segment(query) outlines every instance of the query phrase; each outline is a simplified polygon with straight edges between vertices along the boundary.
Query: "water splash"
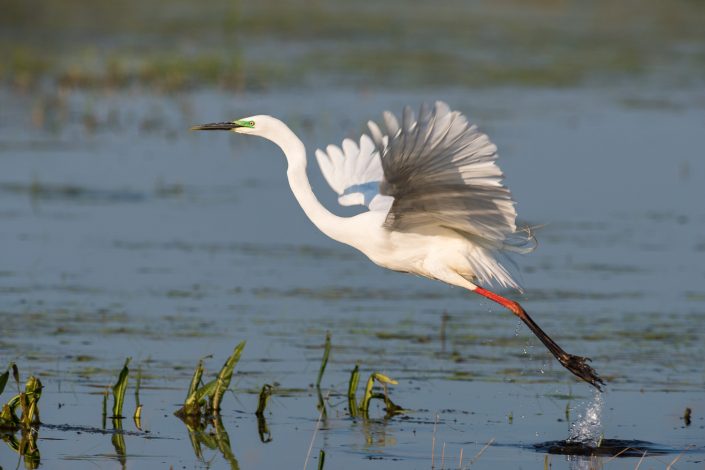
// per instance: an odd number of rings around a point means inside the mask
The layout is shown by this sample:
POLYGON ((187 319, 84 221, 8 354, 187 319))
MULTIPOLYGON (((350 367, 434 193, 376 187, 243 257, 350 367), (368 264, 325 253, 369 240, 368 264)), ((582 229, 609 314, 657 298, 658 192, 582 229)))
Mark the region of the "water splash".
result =
POLYGON ((584 414, 579 415, 577 420, 571 426, 569 436, 566 442, 573 443, 578 443, 592 447, 598 447, 600 441, 602 437, 601 417, 603 405, 602 393, 595 391, 595 395, 588 405, 584 414))

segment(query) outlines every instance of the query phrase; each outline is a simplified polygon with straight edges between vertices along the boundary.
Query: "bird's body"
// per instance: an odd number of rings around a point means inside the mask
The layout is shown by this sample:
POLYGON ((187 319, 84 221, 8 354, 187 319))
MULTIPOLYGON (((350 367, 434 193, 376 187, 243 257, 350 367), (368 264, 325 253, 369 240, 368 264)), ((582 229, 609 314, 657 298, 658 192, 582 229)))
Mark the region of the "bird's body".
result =
POLYGON ((287 175, 292 192, 309 219, 327 236, 358 249, 377 265, 391 270, 410 273, 451 284, 479 294, 503 305, 524 321, 561 363, 572 372, 599 389, 603 382, 582 357, 567 354, 537 326, 519 304, 485 289, 478 284, 492 284, 519 289, 519 285, 500 260, 506 252, 526 252, 532 249, 533 236, 516 227, 516 213, 510 192, 502 183, 503 176, 495 161, 497 156, 495 145, 459 112, 451 111, 445 103, 437 102, 433 108, 422 106, 418 119, 408 107, 404 110, 401 126, 392 113, 384 113, 384 132, 373 122, 368 123, 371 137, 363 134, 358 144, 346 138, 341 148, 334 146, 315 152, 321 171, 343 205, 365 205, 370 210, 351 217, 340 217, 331 213, 318 201, 311 188, 306 171, 307 159, 304 144, 284 123, 270 116, 261 115, 230 122, 195 126, 194 130, 225 130, 261 136, 277 144, 285 154, 288 164, 287 175))

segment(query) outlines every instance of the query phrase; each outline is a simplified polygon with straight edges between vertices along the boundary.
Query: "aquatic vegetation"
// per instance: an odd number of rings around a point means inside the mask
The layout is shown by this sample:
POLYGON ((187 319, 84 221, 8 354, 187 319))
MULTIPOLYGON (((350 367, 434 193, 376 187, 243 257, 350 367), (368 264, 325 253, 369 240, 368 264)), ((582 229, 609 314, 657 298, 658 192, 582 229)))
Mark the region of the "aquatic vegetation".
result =
POLYGON ((326 335, 324 347, 324 351, 319 371, 316 382, 316 387, 320 389, 320 384, 326 367, 328 362, 331 346, 331 336, 330 332, 327 332, 326 335))
POLYGON ((261 442, 267 443, 272 441, 272 437, 268 427, 264 416, 264 412, 269 399, 273 392, 273 387, 268 384, 264 384, 260 392, 258 402, 258 407, 254 414, 257 416, 258 432, 261 442))
POLYGON ((127 388, 129 374, 129 370, 128 366, 131 360, 132 359, 128 357, 125 361, 124 365, 119 374, 118 379, 114 386, 112 387, 113 397, 112 418, 117 419, 123 418, 122 414, 122 410, 124 402, 124 399, 127 388))
POLYGON ((325 462, 325 457, 326 455, 324 450, 322 448, 319 452, 318 463, 318 470, 323 470, 325 462))
POLYGON ((348 396, 349 410, 351 417, 357 417, 358 411, 361 412, 364 418, 368 417, 370 402, 374 399, 382 399, 385 404, 386 417, 388 418, 400 413, 405 412, 403 408, 395 404, 389 397, 387 385, 396 385, 398 382, 385 375, 378 372, 373 372, 368 379, 365 388, 364 396, 359 406, 355 405, 355 391, 359 377, 359 370, 357 364, 351 375, 348 392, 348 396), (375 392, 374 389, 375 383, 379 383, 383 388, 383 393, 375 392))
POLYGON ((0 413, 0 429, 7 429, 12 430, 23 429, 27 429, 40 423, 38 402, 41 396, 43 386, 40 380, 34 376, 30 376, 27 380, 24 387, 24 391, 20 391, 20 384, 19 371, 14 362, 0 377, 0 395, 4 390, 9 380, 10 369, 17 388, 18 393, 2 406, 0 413), (20 410, 20 416, 17 415, 18 406, 20 410))
POLYGON ((228 358, 220 370, 216 379, 202 385, 202 378, 204 371, 203 360, 200 360, 195 370, 189 386, 187 397, 182 407, 174 413, 182 419, 189 417, 198 419, 201 416, 215 416, 219 415, 221 402, 224 394, 230 384, 235 366, 239 360, 246 343, 242 341, 235 347, 233 352, 228 358))
POLYGON ((262 388, 260 394, 259 393, 258 407, 255 413, 258 416, 263 416, 268 401, 271 396, 273 391, 273 387, 269 384, 265 384, 262 388))
POLYGON ((686 407, 684 413, 683 418, 682 418, 686 427, 691 425, 691 419, 692 411, 690 407, 686 407))
POLYGON ((136 428, 141 430, 141 419, 142 405, 140 402, 139 392, 140 392, 142 377, 142 370, 141 366, 137 369, 137 374, 135 386, 135 411, 133 415, 133 420, 136 428))
MULTIPOLYGON (((232 469, 239 469, 239 464, 232 450, 229 437, 223 425, 220 414, 220 406, 225 392, 229 387, 234 372, 234 368, 239 361, 246 342, 242 340, 234 349, 221 368, 216 378, 204 384, 202 380, 205 371, 203 359, 199 360, 189 385, 184 405, 174 413, 186 425, 194 452, 197 458, 203 461, 202 445, 215 450, 217 448, 232 469), (212 432, 208 432, 208 428, 212 428, 212 432)), ((262 414, 266 405, 266 398, 259 397, 265 403, 260 403, 262 414)), ((263 433, 268 433, 265 422, 263 433)), ((265 385, 261 393, 265 393, 265 388, 271 386, 265 385)))
POLYGON ((42 382, 37 378, 30 375, 25 384, 23 392, 20 388, 19 370, 13 362, 4 373, 0 375, 0 396, 3 392, 9 380, 10 370, 16 385, 18 393, 2 406, 0 413, 0 437, 9 447, 23 458, 26 468, 31 469, 39 468, 40 460, 40 454, 36 443, 38 436, 36 428, 40 423, 38 403, 42 392, 42 382), (20 440, 18 441, 14 433, 20 430, 20 440), (21 414, 17 415, 18 406, 21 414))
POLYGON ((358 413, 358 408, 356 398, 356 392, 359 380, 359 366, 357 363, 351 373, 348 388, 347 396, 348 400, 348 407, 349 413, 352 418, 357 417, 358 413))

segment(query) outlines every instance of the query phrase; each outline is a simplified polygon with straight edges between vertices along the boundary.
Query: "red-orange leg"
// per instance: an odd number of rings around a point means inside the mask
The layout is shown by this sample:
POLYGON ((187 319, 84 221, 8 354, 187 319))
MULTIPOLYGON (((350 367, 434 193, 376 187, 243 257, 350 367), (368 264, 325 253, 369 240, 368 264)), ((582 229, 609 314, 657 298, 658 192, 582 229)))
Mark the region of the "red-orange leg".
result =
POLYGON ((592 385, 600 391, 602 391, 603 381, 592 367, 586 363, 591 359, 583 357, 571 355, 567 353, 550 338, 531 318, 519 303, 501 296, 493 292, 478 286, 473 292, 485 297, 501 305, 509 310, 522 320, 529 328, 541 341, 560 363, 573 374, 592 385))

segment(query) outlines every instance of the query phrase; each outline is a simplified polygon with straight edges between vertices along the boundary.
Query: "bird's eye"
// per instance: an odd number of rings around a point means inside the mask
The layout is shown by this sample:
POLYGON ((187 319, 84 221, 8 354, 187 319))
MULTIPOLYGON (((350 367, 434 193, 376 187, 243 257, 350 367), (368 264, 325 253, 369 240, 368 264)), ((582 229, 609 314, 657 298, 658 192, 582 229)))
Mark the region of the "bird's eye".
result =
POLYGON ((254 121, 249 121, 249 126, 254 127, 254 123, 255 125, 254 121))

